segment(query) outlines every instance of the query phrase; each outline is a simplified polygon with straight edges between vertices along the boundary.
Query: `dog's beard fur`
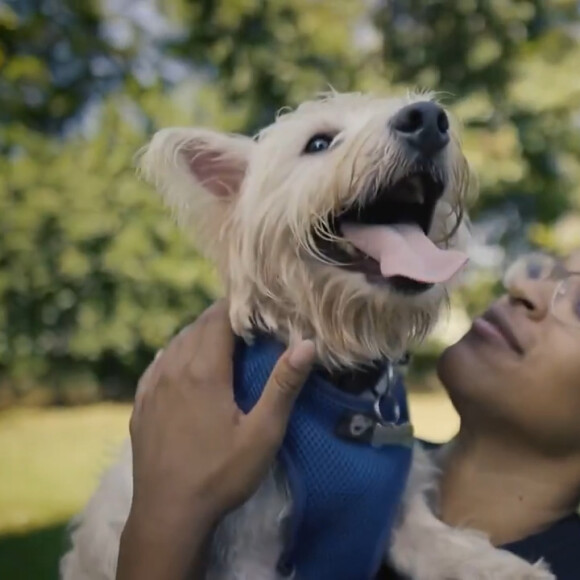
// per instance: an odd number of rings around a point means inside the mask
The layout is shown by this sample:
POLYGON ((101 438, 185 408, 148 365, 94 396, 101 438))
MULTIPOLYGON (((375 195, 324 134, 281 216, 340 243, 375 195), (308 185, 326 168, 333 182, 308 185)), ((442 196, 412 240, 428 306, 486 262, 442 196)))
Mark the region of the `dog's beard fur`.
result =
MULTIPOLYGON (((288 344, 299 337, 314 339, 319 361, 329 369, 352 367, 386 357, 394 360, 431 330, 442 305, 446 302, 450 285, 437 284, 422 294, 406 296, 385 285, 372 285, 363 275, 342 269, 321 253, 316 240, 349 245, 330 228, 329 219, 343 208, 365 203, 381 184, 393 184, 408 173, 410 162, 396 138, 386 129, 389 118, 412 101, 425 100, 425 96, 402 99, 381 99, 366 95, 331 93, 282 115, 254 139, 199 129, 167 129, 158 133, 142 153, 140 166, 146 179, 154 183, 172 208, 179 223, 195 235, 200 250, 216 264, 226 286, 233 330, 249 340, 256 330, 270 332, 288 344), (329 151, 314 155, 301 155, 306 142, 317 133, 337 134, 329 151)), ((444 161, 436 168, 445 184, 444 194, 436 207, 428 237, 440 245, 460 248, 468 238, 464 207, 474 181, 453 129, 452 138, 442 155, 444 161)))

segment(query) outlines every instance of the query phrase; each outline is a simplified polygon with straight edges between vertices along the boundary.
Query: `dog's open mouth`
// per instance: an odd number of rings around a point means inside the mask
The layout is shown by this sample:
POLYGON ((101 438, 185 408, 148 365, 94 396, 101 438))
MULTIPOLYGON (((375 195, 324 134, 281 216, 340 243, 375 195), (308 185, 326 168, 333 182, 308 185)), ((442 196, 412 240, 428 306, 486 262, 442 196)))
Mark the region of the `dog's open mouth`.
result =
POLYGON ((439 249, 427 236, 430 228, 436 204, 444 191, 444 184, 425 172, 419 172, 405 177, 392 186, 382 188, 364 205, 357 204, 334 217, 331 226, 334 234, 341 238, 340 243, 320 239, 319 248, 324 255, 342 268, 364 274, 369 281, 375 283, 387 283, 397 290, 409 293, 421 293, 436 284, 448 281, 466 264, 467 257, 463 252, 439 249))

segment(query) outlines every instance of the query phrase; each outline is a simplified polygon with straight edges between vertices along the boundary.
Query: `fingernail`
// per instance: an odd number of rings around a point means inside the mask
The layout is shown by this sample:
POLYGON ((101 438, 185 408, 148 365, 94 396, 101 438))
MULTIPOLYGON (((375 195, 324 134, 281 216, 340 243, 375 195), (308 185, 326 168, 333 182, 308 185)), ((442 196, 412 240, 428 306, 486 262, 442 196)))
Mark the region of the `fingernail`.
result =
POLYGON ((311 340, 304 340, 291 347, 288 359, 290 366, 297 370, 302 370, 313 364, 316 352, 314 342, 311 340))

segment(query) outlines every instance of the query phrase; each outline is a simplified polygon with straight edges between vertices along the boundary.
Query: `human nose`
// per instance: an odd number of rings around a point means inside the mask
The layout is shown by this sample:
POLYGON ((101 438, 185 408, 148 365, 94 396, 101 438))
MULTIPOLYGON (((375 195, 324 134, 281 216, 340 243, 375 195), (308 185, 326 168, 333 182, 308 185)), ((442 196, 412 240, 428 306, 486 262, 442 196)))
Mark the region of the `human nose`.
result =
POLYGON ((510 305, 524 309, 526 314, 530 319, 537 320, 543 319, 549 312, 551 298, 554 291, 554 282, 549 280, 540 280, 523 277, 510 280, 506 285, 506 291, 510 305))

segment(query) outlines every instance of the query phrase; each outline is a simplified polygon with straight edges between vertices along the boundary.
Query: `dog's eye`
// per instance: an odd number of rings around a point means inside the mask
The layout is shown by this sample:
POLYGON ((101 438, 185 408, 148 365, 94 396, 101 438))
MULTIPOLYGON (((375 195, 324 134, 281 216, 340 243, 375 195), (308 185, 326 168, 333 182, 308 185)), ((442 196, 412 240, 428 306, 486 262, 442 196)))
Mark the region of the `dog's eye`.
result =
POLYGON ((306 145, 304 149, 304 153, 318 153, 327 150, 333 142, 334 136, 327 134, 317 134, 310 139, 306 145))

